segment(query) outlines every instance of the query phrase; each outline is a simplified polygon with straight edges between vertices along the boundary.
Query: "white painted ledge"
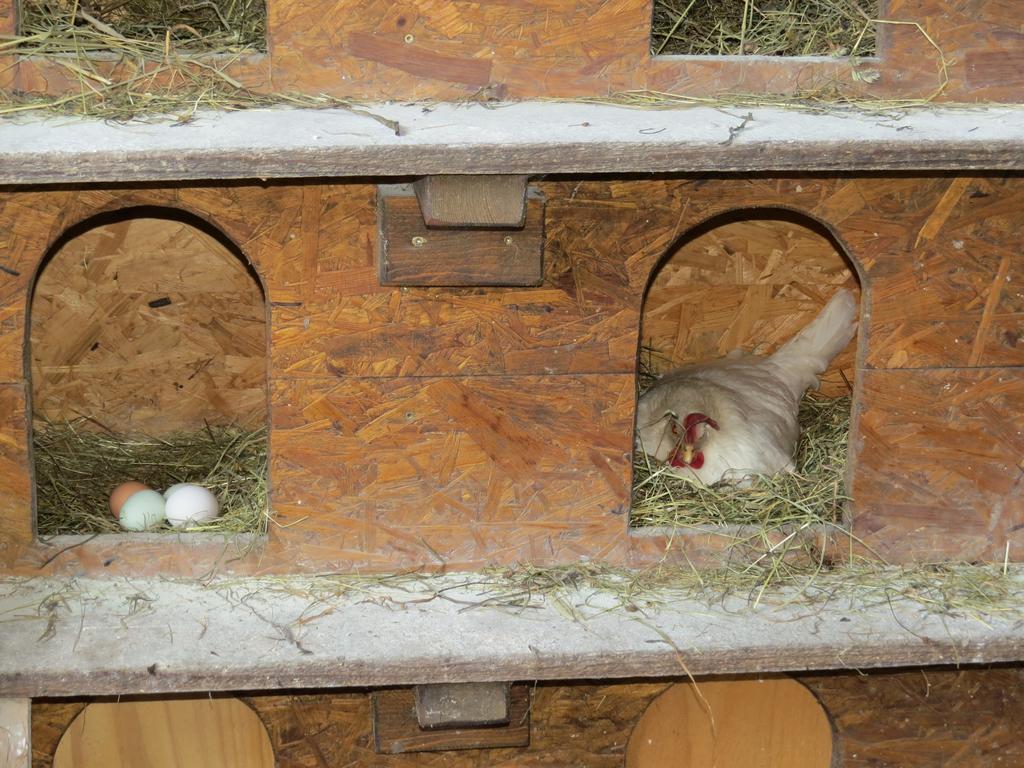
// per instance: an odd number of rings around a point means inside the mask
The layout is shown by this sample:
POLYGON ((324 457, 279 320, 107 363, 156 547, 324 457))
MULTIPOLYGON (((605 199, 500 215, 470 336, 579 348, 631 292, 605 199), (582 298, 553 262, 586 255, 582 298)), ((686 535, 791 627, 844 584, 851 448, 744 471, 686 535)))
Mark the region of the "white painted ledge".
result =
POLYGON ((66 117, 0 119, 0 184, 376 176, 413 176, 443 173, 510 173, 539 174, 881 170, 1024 169, 1024 106, 918 108, 892 116, 838 108, 826 113, 761 107, 644 109, 564 102, 526 102, 485 107, 478 104, 376 104, 364 108, 399 124, 400 133, 370 117, 344 110, 273 109, 200 113, 192 124, 119 124, 66 117))
MULTIPOLYGON (((698 601, 668 592, 648 594, 625 610, 616 594, 585 588, 546 599, 470 575, 395 579, 390 585, 330 577, 224 580, 203 584, 159 579, 86 580, 44 578, 0 581, 0 697, 23 697, 389 685, 465 681, 648 677, 995 662, 1024 659, 1023 604, 1001 607, 996 615, 938 616, 878 589, 867 602, 844 597, 809 605, 785 592, 766 594, 756 608, 741 599, 698 601)), ((1024 579, 1016 576, 1010 593, 1024 596, 1024 579)))

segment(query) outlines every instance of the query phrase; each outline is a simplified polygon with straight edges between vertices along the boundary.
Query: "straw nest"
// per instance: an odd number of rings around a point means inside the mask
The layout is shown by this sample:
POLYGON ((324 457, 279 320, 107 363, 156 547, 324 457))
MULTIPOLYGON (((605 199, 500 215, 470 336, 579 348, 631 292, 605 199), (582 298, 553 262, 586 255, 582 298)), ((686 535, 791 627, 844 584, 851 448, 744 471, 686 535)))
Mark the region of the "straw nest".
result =
MULTIPOLYGON (((638 449, 634 454, 634 480, 631 524, 635 527, 699 528, 708 526, 801 527, 841 523, 845 502, 845 467, 852 397, 825 398, 809 392, 803 399, 798 416, 801 430, 795 456, 796 472, 762 477, 750 488, 741 488, 729 483, 704 486, 672 474, 665 465, 652 459, 638 449)), ((664 359, 648 349, 641 357, 639 388, 641 393, 652 385, 657 370, 666 368, 664 359)))
POLYGON ((119 435, 95 430, 84 419, 72 422, 45 423, 36 427, 33 437, 38 531, 40 535, 110 533, 123 532, 107 507, 110 492, 121 483, 134 479, 160 491, 176 483, 190 482, 205 486, 219 499, 222 515, 214 521, 186 528, 161 528, 176 533, 182 530, 264 534, 267 527, 267 428, 254 430, 220 426, 159 437, 119 435))
POLYGON ((833 56, 869 56, 875 53, 874 19, 878 13, 878 0, 721 0, 655 0, 651 43, 654 54, 716 55, 833 56))
POLYGON ((199 0, 192 2, 161 0, 103 0, 85 3, 74 0, 22 0, 20 19, 22 32, 27 35, 50 33, 60 27, 87 34, 82 50, 96 50, 87 37, 96 31, 108 38, 141 41, 151 41, 187 52, 236 52, 265 50, 266 44, 266 6, 264 0, 199 0))

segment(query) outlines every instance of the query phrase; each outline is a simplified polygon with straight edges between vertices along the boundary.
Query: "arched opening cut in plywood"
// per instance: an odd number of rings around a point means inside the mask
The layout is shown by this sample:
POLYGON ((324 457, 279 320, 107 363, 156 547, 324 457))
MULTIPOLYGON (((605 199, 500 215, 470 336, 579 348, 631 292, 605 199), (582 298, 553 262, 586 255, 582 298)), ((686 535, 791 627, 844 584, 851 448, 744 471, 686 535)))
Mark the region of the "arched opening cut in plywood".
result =
POLYGON ((674 684, 653 700, 633 730, 627 746, 625 768, 829 768, 833 763, 833 728, 828 715, 813 694, 803 684, 788 678, 736 678, 674 684))
MULTIPOLYGON (((33 285, 27 327, 26 370, 30 391, 36 529, 39 535, 113 533, 123 529, 107 502, 114 487, 135 480, 159 494, 176 483, 204 485, 217 498, 220 516, 202 523, 190 520, 175 529, 146 510, 141 519, 150 530, 202 530, 235 533, 263 533, 267 523, 268 313, 264 291, 257 275, 238 247, 212 225, 181 210, 145 207, 98 215, 66 230, 44 258, 33 285)), ((159 506, 157 498, 148 493, 148 503, 159 506)), ((171 517, 183 513, 178 503, 171 517)))
MULTIPOLYGON (((638 361, 638 395, 642 397, 662 375, 685 366, 720 359, 737 350, 767 357, 808 325, 840 289, 849 290, 859 307, 860 283, 856 266, 827 228, 809 217, 783 209, 737 210, 714 218, 689 231, 653 271, 644 300, 638 361)), ((661 455, 649 445, 653 439, 641 420, 654 421, 639 404, 631 524, 635 528, 702 528, 708 526, 752 526, 765 529, 793 523, 807 527, 845 522, 846 457, 854 391, 857 339, 854 335, 820 376, 821 388, 804 396, 799 410, 800 434, 793 456, 796 473, 785 472, 743 483, 751 487, 737 490, 730 482, 711 487, 692 483, 694 472, 668 466, 680 454, 661 455), (647 453, 638 446, 646 441, 647 453)), ((725 424, 721 413, 710 413, 709 425, 700 428, 715 439, 728 434, 731 441, 744 426, 733 418, 725 424)), ((681 451, 689 433, 682 421, 657 439, 674 441, 681 451)), ((713 440, 708 437, 706 463, 711 467, 713 440)))
POLYGON ((258 715, 242 701, 232 698, 204 697, 95 703, 89 704, 76 716, 59 741, 53 759, 53 768, 125 768, 143 766, 150 768, 273 768, 275 760, 269 735, 258 715))

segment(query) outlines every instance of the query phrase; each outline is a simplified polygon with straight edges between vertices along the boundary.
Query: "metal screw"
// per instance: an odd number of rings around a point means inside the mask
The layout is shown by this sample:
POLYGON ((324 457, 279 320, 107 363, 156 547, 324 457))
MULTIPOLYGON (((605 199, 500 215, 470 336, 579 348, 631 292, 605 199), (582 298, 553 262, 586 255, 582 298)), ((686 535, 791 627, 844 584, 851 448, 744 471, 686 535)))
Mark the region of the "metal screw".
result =
POLYGON ((405 43, 409 44, 414 43, 415 39, 414 35, 410 34, 405 34, 404 39, 405 43))
POLYGON ((425 237, 421 236, 413 236, 411 239, 411 244, 415 247, 423 247, 427 241, 425 237))
POLYGON ((506 246, 510 246, 514 244, 514 240, 512 236, 510 235, 506 235, 503 240, 503 241, 506 246))

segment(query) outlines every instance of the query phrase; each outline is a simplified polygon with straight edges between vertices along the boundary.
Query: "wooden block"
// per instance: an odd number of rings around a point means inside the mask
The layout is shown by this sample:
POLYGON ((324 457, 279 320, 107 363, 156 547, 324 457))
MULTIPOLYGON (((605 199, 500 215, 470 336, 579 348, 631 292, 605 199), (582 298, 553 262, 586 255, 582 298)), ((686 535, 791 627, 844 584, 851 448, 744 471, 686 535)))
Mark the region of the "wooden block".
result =
POLYGON ((417 719, 421 728, 449 728, 492 725, 505 725, 509 724, 510 683, 490 682, 486 683, 444 683, 429 685, 419 685, 414 688, 417 719))
POLYGON ((397 754, 409 752, 440 751, 466 749, 486 749, 502 747, 527 747, 530 742, 530 688, 525 685, 511 686, 507 725, 441 729, 422 729, 417 719, 416 698, 413 689, 404 688, 376 691, 372 695, 375 746, 378 753, 397 754))
POLYGON ((30 768, 32 762, 30 713, 31 709, 31 701, 27 698, 0 699, 0 767, 5 768, 30 768))
POLYGON ((378 209, 379 233, 378 265, 381 284, 411 286, 538 286, 543 280, 544 202, 536 197, 528 200, 524 226, 519 230, 429 229, 424 223, 415 197, 381 192, 378 209))
POLYGON ((526 215, 527 175, 436 175, 423 177, 414 183, 414 190, 418 200, 425 224, 429 227, 523 227, 526 215))

